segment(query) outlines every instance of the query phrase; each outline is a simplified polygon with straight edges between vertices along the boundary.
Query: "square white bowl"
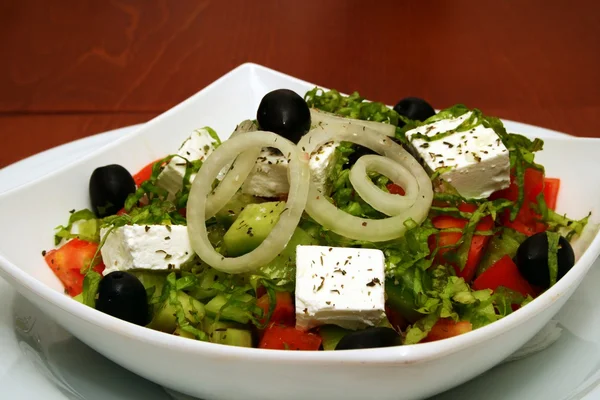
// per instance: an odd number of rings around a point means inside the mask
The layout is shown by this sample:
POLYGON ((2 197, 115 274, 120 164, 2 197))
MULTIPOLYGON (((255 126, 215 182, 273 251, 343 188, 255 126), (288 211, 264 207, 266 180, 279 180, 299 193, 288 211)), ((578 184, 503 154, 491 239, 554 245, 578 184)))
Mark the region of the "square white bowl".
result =
MULTIPOLYGON (((592 231, 575 245, 579 260, 573 269, 552 288, 521 310, 493 324, 461 336, 438 342, 392 348, 339 352, 288 352, 238 348, 188 340, 126 323, 77 303, 64 294, 62 286, 41 257, 41 250, 53 248, 52 228, 66 220, 68 210, 89 206, 87 186, 90 174, 97 166, 118 163, 134 172, 151 161, 174 151, 193 129, 211 125, 225 140, 240 120, 254 117, 261 97, 272 89, 289 88, 302 95, 314 85, 254 64, 245 64, 230 72, 192 97, 141 127, 137 132, 108 145, 60 170, 50 172, 41 178, 0 195, 0 273, 24 295, 81 340, 107 357, 144 377, 182 392, 208 399, 332 398, 359 399, 372 396, 379 399, 422 398, 459 384, 494 366, 528 341, 558 311, 575 289, 600 252, 600 237, 592 231)), ((558 210, 576 218, 584 217, 591 210, 596 219, 600 211, 600 139, 547 138, 545 148, 536 159, 546 167, 547 174, 562 179, 558 210)), ((541 128, 529 127, 528 131, 540 136, 546 136, 541 128)), ((517 128, 523 124, 507 123, 508 127, 517 128)))

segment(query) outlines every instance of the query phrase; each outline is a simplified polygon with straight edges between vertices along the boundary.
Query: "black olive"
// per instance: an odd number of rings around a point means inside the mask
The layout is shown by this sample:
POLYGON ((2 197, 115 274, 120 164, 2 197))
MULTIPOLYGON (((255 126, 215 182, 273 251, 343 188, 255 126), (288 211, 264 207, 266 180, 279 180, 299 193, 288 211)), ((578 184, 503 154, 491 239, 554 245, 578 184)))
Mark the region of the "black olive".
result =
POLYGON ((310 128, 311 118, 308 106, 302 97, 290 90, 286 89, 279 89, 270 92, 263 97, 257 111, 257 120, 261 129, 279 134, 293 142, 298 143, 302 136, 308 132, 310 128))
POLYGON ((119 271, 115 271, 103 277, 98 288, 98 297, 96 301, 96 309, 117 318, 142 326, 148 324, 148 302, 145 288, 138 278, 128 273, 119 271))
POLYGON ((136 187, 135 182, 131 174, 123 167, 119 165, 113 164, 95 169, 90 177, 89 190, 92 208, 96 215, 101 218, 116 214, 124 205, 128 195, 136 191, 136 187))
MULTIPOLYGON (((531 284, 544 289, 550 287, 550 275, 548 263, 548 238, 546 232, 540 232, 528 238, 519 246, 515 259, 518 269, 526 280, 531 284)), ((558 244, 557 261, 558 265, 557 280, 561 279, 573 266, 575 262, 575 256, 571 245, 565 238, 561 236, 558 244)))
MULTIPOLYGON (((420 98, 414 97, 408 97, 399 101, 394 107, 394 109, 398 114, 403 116, 412 120, 424 121, 430 117, 436 114, 435 110, 433 108, 429 103, 424 100, 420 98)), ((404 126, 404 122, 399 119, 399 125, 400 127, 404 126)))
POLYGON ((344 336, 336 346, 336 350, 364 349, 369 348, 387 347, 399 345, 402 343, 399 335, 394 329, 385 327, 376 327, 352 332, 344 336))
POLYGON ((355 145, 354 152, 349 155, 348 158, 348 163, 346 163, 350 166, 354 165, 359 158, 365 155, 376 154, 378 154, 377 153, 366 147, 358 145, 355 145))

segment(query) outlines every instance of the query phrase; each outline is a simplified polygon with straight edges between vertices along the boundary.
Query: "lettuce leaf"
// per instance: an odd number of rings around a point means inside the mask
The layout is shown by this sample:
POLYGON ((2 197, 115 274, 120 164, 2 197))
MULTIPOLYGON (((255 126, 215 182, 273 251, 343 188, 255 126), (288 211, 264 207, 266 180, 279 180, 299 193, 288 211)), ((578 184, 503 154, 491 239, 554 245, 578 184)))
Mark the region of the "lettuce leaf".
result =
POLYGON ((86 274, 84 278, 83 284, 82 299, 82 303, 90 307, 95 308, 97 294, 99 285, 102 278, 100 274, 95 271, 90 269, 86 274))
POLYGON ((331 113, 350 118, 380 122, 398 125, 399 116, 394 110, 389 108, 384 104, 380 102, 368 102, 356 92, 353 93, 349 96, 344 96, 335 90, 326 91, 320 88, 316 87, 305 94, 305 100, 309 107, 313 107, 331 113))
POLYGON ((88 209, 77 210, 79 211, 72 210, 67 225, 65 226, 60 225, 55 228, 55 245, 59 245, 62 240, 67 240, 77 238, 95 243, 99 242, 99 222, 94 213, 88 209), (72 233, 75 223, 77 226, 78 233, 72 233))

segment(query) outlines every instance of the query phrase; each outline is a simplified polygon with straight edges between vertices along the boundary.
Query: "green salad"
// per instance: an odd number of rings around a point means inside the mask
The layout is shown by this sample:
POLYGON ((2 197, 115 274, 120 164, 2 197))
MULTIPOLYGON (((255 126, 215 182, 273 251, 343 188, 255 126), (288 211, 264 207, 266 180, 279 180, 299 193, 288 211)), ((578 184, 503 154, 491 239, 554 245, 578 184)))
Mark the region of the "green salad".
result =
POLYGON ((555 211, 560 195, 560 179, 545 176, 544 167, 535 162, 535 153, 543 149, 543 141, 507 132, 500 120, 460 104, 437 112, 425 100, 409 96, 391 108, 382 103, 367 101, 356 92, 346 97, 335 90, 312 89, 302 97, 286 88, 266 93, 252 119, 241 121, 225 141, 210 127, 195 129, 178 149, 165 148, 163 157, 134 172, 116 164, 99 166, 90 175, 90 208, 72 211, 66 224, 55 229, 56 248, 42 254, 74 300, 124 321, 194 340, 237 346, 281 350, 342 350, 407 345, 445 339, 488 325, 525 306, 567 274, 576 261, 571 243, 587 224, 587 218, 575 221, 555 211))

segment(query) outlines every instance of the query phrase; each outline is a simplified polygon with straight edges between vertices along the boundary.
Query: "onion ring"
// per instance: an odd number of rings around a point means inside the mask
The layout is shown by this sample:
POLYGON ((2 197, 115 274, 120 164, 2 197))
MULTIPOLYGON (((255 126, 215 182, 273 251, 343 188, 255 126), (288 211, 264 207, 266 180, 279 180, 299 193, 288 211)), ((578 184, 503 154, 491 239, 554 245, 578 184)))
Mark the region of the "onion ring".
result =
POLYGON ((399 215, 414 204, 417 199, 419 187, 415 177, 402 165, 396 162, 391 159, 375 155, 366 155, 359 158, 351 169, 349 177, 354 190, 359 194, 359 196, 375 209, 389 216, 399 215), (401 196, 384 192, 373 183, 366 173, 369 171, 375 171, 389 178, 394 183, 402 187, 405 191, 405 195, 401 196))
MULTIPOLYGON (((358 144, 368 148, 392 160, 409 171, 416 181, 418 188, 414 203, 410 207, 399 213, 395 210, 386 210, 395 216, 389 218, 377 220, 367 219, 353 216, 339 209, 334 205, 311 183, 308 202, 306 208, 307 213, 318 223, 336 233, 351 239, 376 242, 392 240, 403 236, 407 229, 405 222, 410 219, 419 224, 426 220, 433 197, 433 190, 429 176, 420 164, 403 147, 396 143, 390 138, 367 127, 350 124, 341 124, 337 127, 317 126, 302 138, 298 146, 309 153, 329 141, 346 141, 358 144)), ((402 183, 412 192, 413 188, 409 177, 402 183)), ((381 201, 376 201, 380 207, 390 198, 386 196, 382 196, 381 201)), ((354 174, 356 179, 360 178, 359 170, 354 174)), ((390 195, 382 192, 381 194, 390 195)))
POLYGON ((308 154, 300 151, 298 147, 287 139, 270 132, 256 131, 233 137, 226 141, 220 146, 206 159, 195 178, 191 188, 187 206, 188 230, 192 247, 201 259, 215 269, 232 274, 249 272, 272 261, 285 247, 296 229, 305 207, 309 190, 310 176, 308 165, 308 154), (264 147, 276 147, 289 158, 288 178, 290 182, 290 190, 286 207, 275 226, 265 240, 255 250, 241 256, 232 258, 226 257, 216 251, 209 241, 205 222, 207 214, 207 198, 211 190, 211 184, 222 169, 230 163, 239 155, 250 150, 260 149, 264 147))
POLYGON ((343 117, 327 112, 312 108, 310 109, 311 115, 311 126, 338 129, 342 126, 347 126, 351 125, 369 128, 377 132, 390 137, 395 137, 396 126, 391 124, 380 122, 347 118, 343 117))

